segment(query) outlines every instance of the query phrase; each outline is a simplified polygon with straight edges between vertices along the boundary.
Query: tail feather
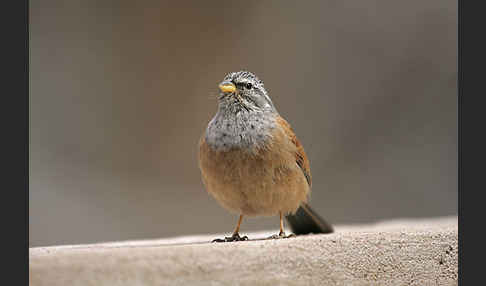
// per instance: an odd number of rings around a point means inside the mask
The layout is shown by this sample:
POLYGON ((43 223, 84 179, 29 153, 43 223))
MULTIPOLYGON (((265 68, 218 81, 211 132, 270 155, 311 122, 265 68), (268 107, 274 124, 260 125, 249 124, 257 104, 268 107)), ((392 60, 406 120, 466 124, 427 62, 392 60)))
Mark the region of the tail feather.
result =
POLYGON ((321 234, 331 233, 334 231, 332 225, 327 222, 321 217, 307 204, 303 203, 298 209, 295 214, 290 214, 286 216, 288 222, 293 233, 297 235, 310 234, 308 233, 321 234))

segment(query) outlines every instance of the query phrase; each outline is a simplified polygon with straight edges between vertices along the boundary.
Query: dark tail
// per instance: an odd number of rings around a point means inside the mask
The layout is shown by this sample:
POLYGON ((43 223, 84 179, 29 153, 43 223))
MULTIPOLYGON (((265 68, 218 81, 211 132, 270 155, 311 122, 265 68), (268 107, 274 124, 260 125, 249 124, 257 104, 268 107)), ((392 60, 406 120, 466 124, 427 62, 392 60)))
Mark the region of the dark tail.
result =
POLYGON ((293 233, 297 235, 309 234, 310 233, 318 234, 333 233, 333 227, 321 217, 307 204, 303 203, 298 209, 295 214, 291 214, 286 216, 288 222, 293 233))

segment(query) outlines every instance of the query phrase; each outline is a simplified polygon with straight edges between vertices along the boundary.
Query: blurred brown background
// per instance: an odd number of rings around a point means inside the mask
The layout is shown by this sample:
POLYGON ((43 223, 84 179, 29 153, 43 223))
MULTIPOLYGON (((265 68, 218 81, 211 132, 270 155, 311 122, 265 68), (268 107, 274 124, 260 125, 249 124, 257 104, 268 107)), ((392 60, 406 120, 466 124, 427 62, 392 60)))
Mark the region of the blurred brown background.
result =
MULTIPOLYGON (((223 210, 203 189, 197 164, 197 141, 216 110, 217 83, 229 72, 247 69, 263 79, 279 111, 293 125, 310 158, 313 177, 313 191, 311 203, 321 215, 334 223, 356 223, 403 217, 427 217, 457 214, 457 109, 456 104, 457 0, 410 1, 204 1, 84 1, 30 0, 30 145, 29 246, 85 243, 114 240, 145 239, 191 234, 231 232, 237 218, 223 210)), ((278 218, 246 219, 241 231, 278 229, 278 218)))

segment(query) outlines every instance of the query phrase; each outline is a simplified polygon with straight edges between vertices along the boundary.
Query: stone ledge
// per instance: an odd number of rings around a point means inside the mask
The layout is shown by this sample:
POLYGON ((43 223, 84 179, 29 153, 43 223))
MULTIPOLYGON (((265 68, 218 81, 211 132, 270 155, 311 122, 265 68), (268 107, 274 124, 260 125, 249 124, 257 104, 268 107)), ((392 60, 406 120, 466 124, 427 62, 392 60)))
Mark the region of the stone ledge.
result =
POLYGON ((457 216, 420 220, 397 220, 365 225, 335 226, 335 233, 326 235, 310 235, 280 240, 258 240, 278 231, 250 233, 246 235, 255 240, 235 243, 208 243, 212 239, 224 234, 183 237, 157 240, 133 241, 67 246, 39 247, 29 249, 29 273, 30 285, 181 285, 280 285, 458 285, 458 233, 457 216))

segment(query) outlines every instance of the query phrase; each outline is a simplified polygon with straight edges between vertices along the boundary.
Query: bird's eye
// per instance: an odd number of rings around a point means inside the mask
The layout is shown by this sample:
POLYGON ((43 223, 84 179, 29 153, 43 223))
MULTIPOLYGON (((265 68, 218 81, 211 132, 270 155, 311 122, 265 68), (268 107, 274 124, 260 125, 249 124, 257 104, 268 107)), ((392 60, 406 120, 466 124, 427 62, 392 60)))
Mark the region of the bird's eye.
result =
POLYGON ((247 89, 251 89, 252 88, 252 84, 250 83, 246 83, 246 87, 247 89))

